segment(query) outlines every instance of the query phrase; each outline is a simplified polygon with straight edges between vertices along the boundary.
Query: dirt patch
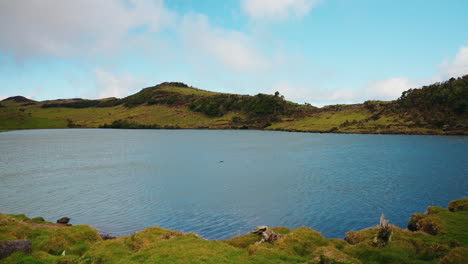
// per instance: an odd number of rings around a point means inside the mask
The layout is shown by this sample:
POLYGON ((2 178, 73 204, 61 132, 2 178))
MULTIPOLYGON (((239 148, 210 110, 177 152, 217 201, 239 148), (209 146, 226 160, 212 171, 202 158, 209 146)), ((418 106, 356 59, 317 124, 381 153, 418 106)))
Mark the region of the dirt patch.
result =
POLYGON ((24 223, 33 226, 38 227, 42 227, 59 228, 63 228, 71 226, 71 225, 56 224, 52 223, 42 223, 26 222, 22 222, 24 223))

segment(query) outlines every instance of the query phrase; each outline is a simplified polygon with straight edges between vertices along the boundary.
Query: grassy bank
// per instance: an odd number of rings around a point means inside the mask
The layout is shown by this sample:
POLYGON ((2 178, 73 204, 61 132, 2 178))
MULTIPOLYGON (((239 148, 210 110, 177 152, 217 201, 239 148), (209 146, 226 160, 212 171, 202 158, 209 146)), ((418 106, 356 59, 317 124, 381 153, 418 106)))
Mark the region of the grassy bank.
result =
POLYGON ((84 225, 70 227, 44 222, 42 218, 28 218, 23 215, 10 215, 0 214, 0 241, 20 239, 29 239, 32 243, 32 254, 16 253, 0 261, 0 263, 148 263, 422 263, 439 263, 443 264, 456 263, 468 263, 468 198, 450 202, 449 209, 437 207, 429 207, 426 213, 413 214, 408 225, 409 230, 393 226, 393 234, 389 243, 382 247, 375 246, 372 241, 378 230, 377 226, 358 231, 349 231, 344 239, 326 239, 318 232, 305 227, 299 227, 294 229, 282 228, 273 228, 277 233, 284 234, 280 239, 272 243, 255 244, 261 239, 257 235, 249 234, 222 241, 205 240, 192 233, 186 233, 154 227, 148 228, 132 235, 104 241, 97 231, 91 227, 84 225), (65 250, 65 256, 61 255, 65 250))

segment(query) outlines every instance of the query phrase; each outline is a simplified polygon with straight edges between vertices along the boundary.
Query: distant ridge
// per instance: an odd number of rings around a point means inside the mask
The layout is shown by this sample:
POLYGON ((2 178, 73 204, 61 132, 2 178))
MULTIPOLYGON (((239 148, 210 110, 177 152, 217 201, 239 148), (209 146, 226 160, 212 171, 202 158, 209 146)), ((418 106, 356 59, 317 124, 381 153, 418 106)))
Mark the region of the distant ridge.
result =
POLYGON ((23 96, 11 96, 13 97, 9 97, 1 101, 3 102, 8 101, 12 101, 20 103, 36 102, 36 101, 29 99, 23 96))
POLYGON ((366 101, 362 104, 340 105, 331 105, 320 108, 307 104, 299 104, 288 101, 280 93, 249 95, 229 94, 202 90, 180 82, 166 82, 145 88, 134 94, 123 98, 108 98, 93 100, 77 98, 52 100, 37 102, 21 96, 9 97, 0 103, 0 130, 40 128, 97 128, 147 128, 151 129, 168 128, 217 129, 252 129, 330 133, 402 134, 468 134, 468 75, 458 78, 452 78, 446 81, 403 92, 401 97, 393 101, 366 101))

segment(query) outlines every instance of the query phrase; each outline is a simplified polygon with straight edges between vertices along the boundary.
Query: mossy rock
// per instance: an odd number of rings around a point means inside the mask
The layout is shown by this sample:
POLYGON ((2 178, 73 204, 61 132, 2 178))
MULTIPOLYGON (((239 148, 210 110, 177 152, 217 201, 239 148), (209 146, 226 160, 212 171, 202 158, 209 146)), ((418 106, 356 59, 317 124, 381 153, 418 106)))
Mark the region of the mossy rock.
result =
POLYGON ((437 214, 441 212, 445 211, 447 210, 441 207, 435 206, 429 206, 427 209, 427 210, 426 214, 430 215, 435 214, 437 214))
POLYGON ((425 214, 419 213, 413 214, 409 222, 408 223, 408 229, 412 231, 422 231, 429 234, 434 235, 435 235, 439 234, 444 231, 443 224, 439 217, 437 215, 438 212, 430 211, 433 213, 431 214, 425 214))
POLYGON ((428 216, 424 218, 419 221, 420 229, 420 230, 424 232, 432 235, 436 235, 442 232, 443 232, 443 225, 440 219, 440 218, 435 215, 428 215, 428 216))
POLYGON ((296 255, 303 256, 307 256, 311 254, 316 248, 330 244, 331 243, 318 232, 309 228, 305 227, 300 227, 294 229, 289 233, 278 240, 273 244, 280 249, 296 255))
POLYGON ((446 256, 442 258, 439 264, 459 264, 468 263, 468 247, 459 247, 452 249, 446 256))
POLYGON ((427 217, 427 215, 422 213, 416 213, 412 215, 409 222, 408 221, 407 228, 411 231, 416 231, 420 230, 419 221, 427 217))
POLYGON ((468 211, 468 198, 464 198, 464 199, 455 200, 450 202, 448 206, 448 209, 453 212, 462 211, 468 211))
POLYGON ((358 231, 350 231, 346 233, 344 240, 350 244, 355 245, 367 240, 368 241, 372 240, 375 236, 375 235, 378 231, 378 228, 374 227, 373 228, 369 228, 358 231))

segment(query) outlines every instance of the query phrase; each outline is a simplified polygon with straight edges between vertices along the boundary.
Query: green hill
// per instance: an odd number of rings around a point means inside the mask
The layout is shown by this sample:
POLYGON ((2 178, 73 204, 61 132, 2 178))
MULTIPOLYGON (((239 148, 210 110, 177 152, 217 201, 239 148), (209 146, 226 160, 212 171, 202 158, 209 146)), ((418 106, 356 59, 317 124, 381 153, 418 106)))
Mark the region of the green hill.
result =
POLYGON ((19 96, 8 98, 0 102, 0 130, 52 128, 185 128, 234 129, 257 129, 314 132, 355 133, 427 134, 468 134, 468 75, 457 79, 453 78, 445 82, 406 91, 399 99, 390 102, 376 101, 367 101, 361 104, 345 105, 333 105, 319 108, 306 104, 297 104, 286 100, 278 92, 273 95, 259 94, 255 96, 219 93, 202 90, 177 82, 168 82, 142 89, 140 92, 124 98, 108 98, 96 100, 89 100, 78 98, 53 100, 38 102, 19 96))

